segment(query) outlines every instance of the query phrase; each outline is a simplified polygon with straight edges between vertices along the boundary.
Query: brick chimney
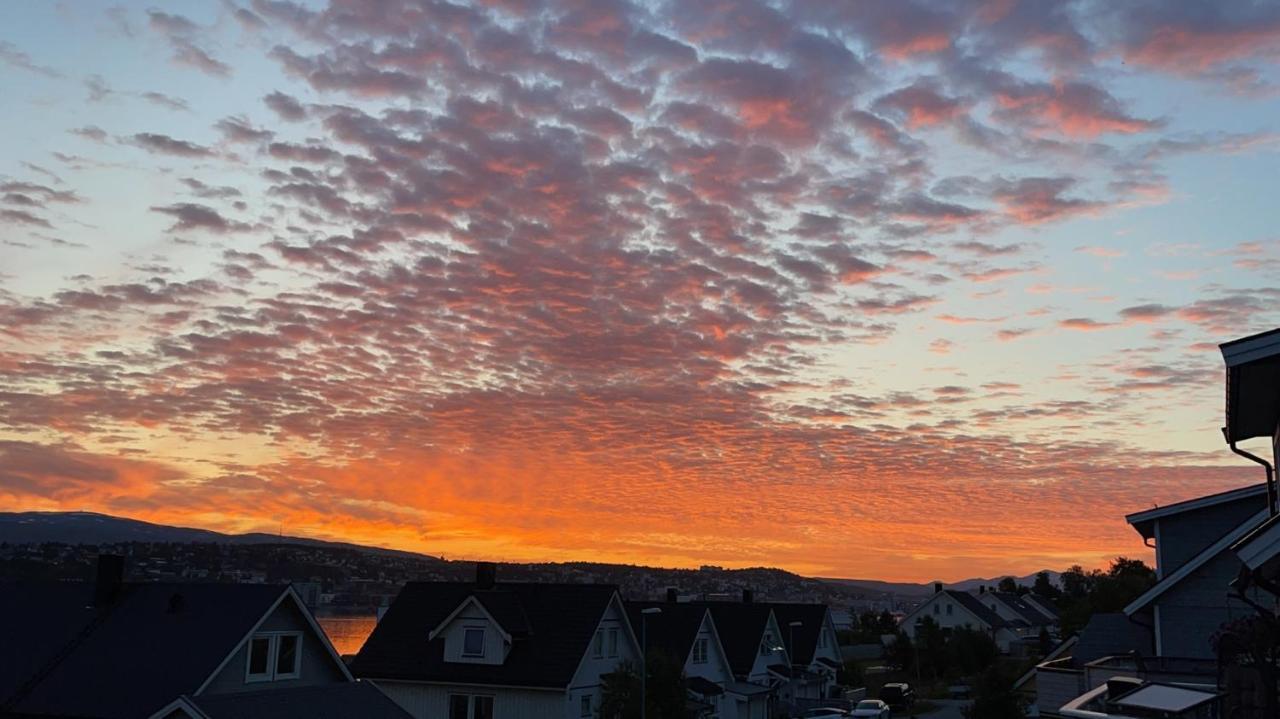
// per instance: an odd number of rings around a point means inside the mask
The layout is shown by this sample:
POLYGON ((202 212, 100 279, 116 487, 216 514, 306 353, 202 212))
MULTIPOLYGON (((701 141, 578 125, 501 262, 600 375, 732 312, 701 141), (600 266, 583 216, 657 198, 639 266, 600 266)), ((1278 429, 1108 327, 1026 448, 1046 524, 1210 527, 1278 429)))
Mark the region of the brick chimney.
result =
POLYGON ((943 584, 940 582, 935 582, 933 586, 934 586, 934 592, 935 594, 943 592, 943 584))
POLYGON ((113 604, 119 596, 123 584, 124 570, 124 559, 122 555, 108 554, 100 554, 98 558, 94 591, 93 605, 97 608, 104 608, 113 604))

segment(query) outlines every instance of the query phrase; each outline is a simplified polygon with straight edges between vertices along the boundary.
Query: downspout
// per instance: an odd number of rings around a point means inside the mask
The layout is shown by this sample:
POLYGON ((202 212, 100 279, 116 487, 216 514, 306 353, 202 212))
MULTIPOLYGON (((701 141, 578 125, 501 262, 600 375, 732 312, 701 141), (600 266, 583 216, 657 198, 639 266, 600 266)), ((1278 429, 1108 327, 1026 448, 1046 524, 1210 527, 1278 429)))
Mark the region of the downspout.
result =
MULTIPOLYGON (((1273 479, 1273 465, 1266 460, 1237 447, 1236 442, 1228 440, 1229 447, 1232 452, 1263 466, 1265 470, 1269 516, 1277 516, 1277 499, 1276 488, 1273 479)), ((1228 430, 1223 428, 1224 438, 1228 430)))

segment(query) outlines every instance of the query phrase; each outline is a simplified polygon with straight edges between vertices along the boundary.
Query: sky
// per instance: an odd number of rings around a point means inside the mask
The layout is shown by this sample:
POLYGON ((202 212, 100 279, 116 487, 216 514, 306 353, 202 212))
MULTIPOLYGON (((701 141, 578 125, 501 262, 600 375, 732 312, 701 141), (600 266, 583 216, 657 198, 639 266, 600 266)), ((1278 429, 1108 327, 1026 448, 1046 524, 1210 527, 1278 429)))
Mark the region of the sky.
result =
POLYGON ((84 510, 226 531, 271 530, 477 559, 780 567, 811 575, 924 581, 1100 565, 1116 555, 1151 557, 1124 514, 1259 481, 1259 470, 1224 447, 1221 342, 1280 325, 1280 4, 1256 2, 810 0, 677 2, 489 0, 474 2, 227 0, 116 5, 62 2, 0 4, 0 452, 0 507, 13 510, 84 510))

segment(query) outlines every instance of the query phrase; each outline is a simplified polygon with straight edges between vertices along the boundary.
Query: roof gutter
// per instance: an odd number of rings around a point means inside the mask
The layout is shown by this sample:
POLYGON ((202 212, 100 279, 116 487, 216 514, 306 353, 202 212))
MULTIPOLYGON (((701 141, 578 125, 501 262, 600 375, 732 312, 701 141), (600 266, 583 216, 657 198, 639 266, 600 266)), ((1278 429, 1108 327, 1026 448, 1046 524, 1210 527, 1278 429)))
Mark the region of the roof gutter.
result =
MULTIPOLYGON (((1237 447, 1236 442, 1228 439, 1228 444, 1231 451, 1236 454, 1264 466, 1267 491, 1269 515, 1274 517, 1277 513, 1277 492, 1274 480, 1274 469, 1271 463, 1264 459, 1237 447)), ((1224 437, 1229 437, 1228 430, 1223 428, 1224 437)))

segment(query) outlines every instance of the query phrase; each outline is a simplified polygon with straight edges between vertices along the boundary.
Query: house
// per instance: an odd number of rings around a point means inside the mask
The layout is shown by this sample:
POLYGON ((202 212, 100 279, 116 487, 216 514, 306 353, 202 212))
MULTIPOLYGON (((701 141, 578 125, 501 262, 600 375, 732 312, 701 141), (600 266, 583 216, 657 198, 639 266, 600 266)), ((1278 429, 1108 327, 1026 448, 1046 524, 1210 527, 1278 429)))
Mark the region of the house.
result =
POLYGON ((1060 612, 1055 603, 1049 598, 1039 594, 1032 592, 1021 596, 1023 601, 1044 615, 1051 618, 1055 626, 1060 622, 1060 612))
POLYGON ((665 602, 625 602, 632 627, 641 634, 647 653, 662 652, 680 665, 688 681, 688 690, 697 709, 697 715, 709 719, 737 719, 736 701, 727 694, 725 687, 734 684, 735 678, 710 611, 704 606, 676 602, 670 599, 665 602), (655 613, 641 614, 646 610, 659 610, 655 613))
POLYGON ((956 590, 943 589, 941 583, 934 583, 934 594, 904 617, 899 627, 914 641, 919 626, 927 616, 943 629, 967 628, 981 631, 990 635, 1001 652, 1008 653, 1012 645, 1020 639, 1014 627, 972 593, 956 590))
POLYGON ((1222 715, 1223 694, 1211 688, 1199 688, 1170 683, 1147 681, 1125 677, 1120 677, 1104 683, 1061 707, 1061 716, 1073 719, 1216 719, 1222 715))
POLYGON ((811 708, 819 705, 823 699, 831 699, 841 665, 841 658, 833 615, 825 604, 769 603, 780 629, 792 666, 792 677, 787 695, 797 708, 811 708))
POLYGON ((1154 644, 1150 628, 1132 621, 1121 612, 1094 614, 1080 632, 1065 639, 1015 684, 1015 689, 1029 693, 1034 690, 1034 701, 1041 716, 1060 716, 1059 711, 1064 705, 1105 681, 1112 674, 1100 675, 1105 669, 1096 666, 1113 657, 1153 657, 1154 644))
POLYGON ((743 719, 763 719, 769 715, 780 691, 790 680, 790 663, 782 638, 782 631, 772 610, 768 605, 753 602, 751 590, 744 590, 742 602, 723 601, 695 602, 690 604, 707 608, 713 619, 734 676, 734 681, 725 686, 728 701, 734 709, 731 715, 743 719))
POLYGON ((1123 609, 1126 615, 1153 628, 1156 656, 1214 659, 1210 638, 1224 622, 1253 610, 1247 603, 1227 594, 1228 585, 1240 574, 1241 561, 1231 549, 1232 545, 1260 526, 1268 518, 1267 489, 1263 484, 1246 487, 1193 499, 1128 515, 1126 519, 1146 541, 1155 543, 1157 584, 1123 609))
MULTIPOLYGON (((220 716, 203 708, 237 703, 273 702, 275 692, 309 697, 314 703, 357 706, 361 716, 406 719, 406 715, 375 687, 354 681, 298 595, 288 586, 258 584, 124 583, 122 557, 103 556, 95 582, 9 583, 0 587, 0 717, 75 717, 79 719, 134 719, 220 716)), ((283 718, 321 716, 288 703, 270 716, 283 718)))
POLYGON ((639 645, 615 585, 496 582, 494 564, 479 563, 475 582, 410 582, 403 587, 350 665, 354 674, 372 682, 418 719, 526 719, 594 717, 600 705, 602 678, 627 662, 639 664, 639 645))
POLYGON ((1040 609, 1024 595, 1009 592, 987 591, 984 586, 979 592, 978 599, 1004 620, 1021 641, 1017 644, 1010 644, 1010 652, 1019 647, 1024 651, 1038 655, 1041 633, 1045 632, 1051 637, 1055 635, 1058 621, 1056 615, 1051 615, 1040 609))

